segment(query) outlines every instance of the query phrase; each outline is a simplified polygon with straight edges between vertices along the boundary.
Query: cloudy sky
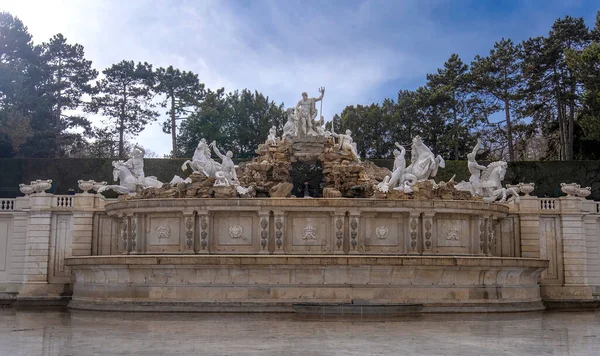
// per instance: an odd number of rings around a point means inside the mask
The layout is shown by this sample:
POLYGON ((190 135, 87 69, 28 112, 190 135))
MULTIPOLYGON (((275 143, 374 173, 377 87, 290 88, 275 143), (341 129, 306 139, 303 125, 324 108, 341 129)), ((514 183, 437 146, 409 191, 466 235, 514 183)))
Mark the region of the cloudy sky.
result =
MULTIPOLYGON (((470 62, 476 54, 485 55, 497 40, 507 36, 517 41, 547 33, 555 19, 566 16, 584 17, 589 26, 593 25, 596 13, 600 8, 597 1, 571 0, 501 0, 360 0, 296 0, 127 0, 0 0, 0 11, 7 11, 20 18, 28 27, 37 44, 60 32, 71 42, 81 43, 99 71, 123 59, 151 62, 155 67, 173 65, 181 69, 195 72, 210 89, 224 87, 227 91, 246 88, 263 92, 276 102, 294 106, 303 90, 316 97, 319 86, 327 87, 323 107, 325 118, 330 118, 348 105, 378 103, 387 97, 395 98, 399 89, 414 89, 425 82, 425 75, 438 69, 452 53, 458 53, 465 62, 470 62)), ((170 136, 163 133, 157 121, 134 140, 162 155, 170 152, 170 136)))

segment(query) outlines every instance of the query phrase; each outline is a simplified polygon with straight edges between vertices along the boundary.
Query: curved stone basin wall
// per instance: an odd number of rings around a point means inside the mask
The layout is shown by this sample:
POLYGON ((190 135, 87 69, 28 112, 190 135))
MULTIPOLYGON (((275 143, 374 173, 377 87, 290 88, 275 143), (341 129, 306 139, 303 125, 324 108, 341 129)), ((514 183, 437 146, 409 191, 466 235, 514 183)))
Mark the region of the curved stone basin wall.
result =
MULTIPOLYGON (((512 229, 503 229, 502 222, 509 210, 506 206, 477 201, 336 199, 255 198, 251 199, 165 199, 133 200, 108 204, 104 210, 118 221, 118 253, 133 254, 263 254, 311 254, 428 255, 495 255, 499 245, 498 240, 511 239, 512 229)), ((111 223, 105 219, 99 222, 111 223)))
POLYGON ((190 311, 268 311, 291 312, 295 303, 347 303, 358 302, 382 305, 402 303, 424 304, 424 312, 449 311, 519 311, 543 309, 537 280, 548 261, 520 258, 413 256, 246 256, 240 255, 164 256, 99 256, 71 258, 67 260, 75 278, 71 308, 109 310, 190 311))

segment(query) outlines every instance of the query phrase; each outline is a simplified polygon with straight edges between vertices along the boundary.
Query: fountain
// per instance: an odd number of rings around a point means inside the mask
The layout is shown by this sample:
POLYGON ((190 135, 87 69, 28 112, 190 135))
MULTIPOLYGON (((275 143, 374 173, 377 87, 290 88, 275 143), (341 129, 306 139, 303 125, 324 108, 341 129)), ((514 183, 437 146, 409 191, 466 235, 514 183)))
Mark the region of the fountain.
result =
POLYGON ((184 171, 193 170, 186 179, 175 176, 171 183, 158 185, 141 171, 122 172, 125 164, 115 164, 115 177, 124 177, 130 183, 103 187, 99 190, 114 189, 123 194, 119 200, 105 205, 105 217, 97 219, 98 231, 117 232, 100 235, 98 244, 113 246, 109 255, 74 257, 67 260, 74 276, 72 308, 106 310, 230 311, 268 311, 289 312, 313 305, 369 305, 373 306, 420 305, 424 311, 522 311, 543 309, 537 279, 549 263, 545 260, 512 256, 501 247, 516 241, 508 206, 493 201, 507 201, 507 194, 519 194, 514 188, 503 188, 496 183, 506 166, 499 163, 479 168, 470 183, 436 182, 432 179, 445 164, 440 156, 436 157, 418 136, 413 140, 411 164, 406 166, 403 147, 392 172, 359 158, 350 131, 340 134, 323 130, 322 119, 317 121, 315 103, 323 98, 324 88, 319 98, 304 96, 295 109, 288 109, 288 121, 280 138, 273 128, 252 161, 233 166, 232 153, 221 154, 215 143, 200 142, 192 160, 183 165, 184 171), (323 197, 302 198, 314 186, 294 186, 293 167, 316 164, 322 167, 323 197), (219 163, 211 158, 211 148, 223 162, 219 163))

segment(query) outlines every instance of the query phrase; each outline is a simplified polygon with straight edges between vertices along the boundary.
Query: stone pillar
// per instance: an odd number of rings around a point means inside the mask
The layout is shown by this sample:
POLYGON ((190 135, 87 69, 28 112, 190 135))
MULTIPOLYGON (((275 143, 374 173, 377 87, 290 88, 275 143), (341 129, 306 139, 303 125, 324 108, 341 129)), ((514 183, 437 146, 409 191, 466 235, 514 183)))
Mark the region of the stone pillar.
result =
POLYGON ((184 253, 193 254, 194 252, 194 244, 195 236, 194 238, 195 226, 195 219, 194 212, 187 211, 183 213, 184 220, 185 234, 184 249, 184 253))
POLYGON ((591 288, 589 287, 586 274, 586 248, 584 223, 582 209, 582 198, 564 197, 560 198, 561 208, 562 246, 564 278, 564 286, 561 299, 575 299, 592 300, 592 295, 591 288))
POLYGON ((489 216, 487 220, 487 248, 486 252, 487 256, 493 256, 494 254, 496 239, 496 229, 498 222, 497 218, 493 216, 489 216))
POLYGON ((92 252, 93 219, 95 206, 99 197, 95 195, 87 194, 76 194, 73 198, 73 220, 72 243, 72 256, 90 256, 92 252))
POLYGON ((259 253, 264 254, 269 254, 269 227, 270 213, 267 211, 262 211, 257 214, 259 214, 259 227, 260 231, 259 235, 260 239, 260 245, 259 243, 260 248, 259 253))
POLYGON ((129 240, 129 218, 127 215, 123 214, 121 217, 121 222, 119 235, 120 239, 120 243, 122 247, 122 254, 127 255, 125 254, 129 254, 130 245, 129 240))
POLYGON ((209 231, 210 226, 209 224, 210 220, 208 211, 198 211, 198 226, 199 234, 197 244, 194 244, 195 248, 194 249, 196 254, 208 254, 209 252, 210 241, 209 240, 209 231))
POLYGON ((349 254, 360 254, 359 241, 359 232, 360 212, 350 212, 349 217, 349 230, 350 234, 349 245, 349 254))
POLYGON ((34 194, 29 197, 30 201, 30 209, 27 224, 27 231, 25 241, 25 250, 23 272, 23 284, 18 298, 38 297, 42 297, 61 294, 62 290, 56 290, 52 291, 48 282, 48 272, 50 252, 50 245, 52 221, 52 209, 53 195, 43 193, 41 194, 34 194))
POLYGON ((528 258, 540 258, 540 202, 537 197, 527 196, 520 197, 519 211, 521 238, 521 257, 528 258))
POLYGON ((275 236, 274 247, 274 254, 284 254, 285 238, 284 240, 285 234, 285 217, 283 211, 274 211, 274 232, 275 236))
POLYGON ((478 234, 478 240, 476 244, 477 248, 477 254, 481 255, 485 255, 486 253, 487 237, 487 220, 484 216, 480 216, 477 222, 478 234))
POLYGON ((334 215, 334 219, 335 239, 333 247, 334 254, 345 254, 344 249, 344 238, 345 216, 345 212, 335 212, 334 215))

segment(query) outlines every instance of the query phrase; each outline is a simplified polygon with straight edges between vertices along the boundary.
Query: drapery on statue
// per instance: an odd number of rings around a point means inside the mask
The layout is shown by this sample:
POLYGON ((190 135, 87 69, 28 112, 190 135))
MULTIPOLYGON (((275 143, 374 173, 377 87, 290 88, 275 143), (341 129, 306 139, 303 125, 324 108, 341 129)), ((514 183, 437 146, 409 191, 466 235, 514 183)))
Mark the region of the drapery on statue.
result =
POLYGON ((98 189, 98 193, 108 190, 113 190, 120 194, 128 194, 133 195, 142 189, 151 187, 156 188, 161 188, 163 184, 153 176, 146 177, 144 171, 144 162, 143 160, 145 153, 144 149, 135 144, 130 160, 124 161, 120 160, 112 162, 113 170, 113 181, 119 181, 119 185, 107 185, 98 189))
POLYGON ((187 160, 182 166, 182 170, 185 171, 189 165, 194 173, 200 172, 204 173, 207 177, 216 178, 216 172, 221 170, 221 164, 214 161, 211 157, 211 148, 212 144, 210 145, 207 144, 206 139, 202 138, 198 144, 193 156, 192 160, 187 160))
POLYGON ((267 145, 275 146, 279 144, 279 140, 277 136, 276 126, 272 126, 269 131, 269 133, 266 142, 267 145))
POLYGON ((316 102, 321 101, 324 96, 325 89, 326 88, 322 87, 318 89, 321 94, 318 98, 309 98, 307 93, 305 92, 302 93, 302 100, 300 100, 296 106, 297 120, 297 128, 296 133, 298 137, 314 136, 318 135, 317 134, 313 127, 313 121, 317 116, 316 102))
POLYGON ((481 172, 486 169, 486 167, 478 164, 475 159, 477 154, 483 145, 478 137, 476 145, 471 153, 467 154, 468 162, 468 169, 471 174, 469 181, 471 185, 474 195, 482 195, 481 188, 480 180, 481 172))
POLYGON ((287 121, 283 129, 283 136, 282 134, 283 139, 291 139, 295 137, 296 135, 297 119, 294 108, 290 108, 286 109, 287 121))

